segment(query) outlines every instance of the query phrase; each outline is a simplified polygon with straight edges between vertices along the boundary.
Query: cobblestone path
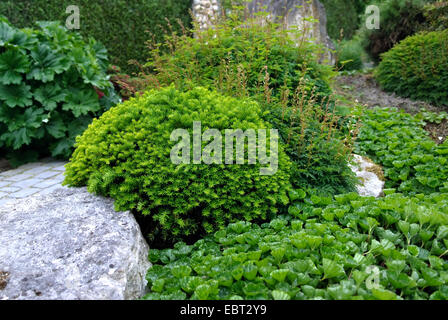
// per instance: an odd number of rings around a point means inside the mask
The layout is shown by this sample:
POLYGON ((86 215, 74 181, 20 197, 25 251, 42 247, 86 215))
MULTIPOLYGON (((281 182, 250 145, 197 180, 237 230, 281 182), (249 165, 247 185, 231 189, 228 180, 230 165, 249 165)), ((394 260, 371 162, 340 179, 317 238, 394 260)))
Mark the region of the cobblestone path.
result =
POLYGON ((22 166, 15 169, 3 172, 0 173, 0 206, 1 206, 13 199, 21 199, 37 193, 44 194, 49 193, 58 188, 62 188, 61 184, 64 178, 63 174, 65 170, 64 165, 67 163, 50 159, 46 159, 39 162, 31 163, 22 166))

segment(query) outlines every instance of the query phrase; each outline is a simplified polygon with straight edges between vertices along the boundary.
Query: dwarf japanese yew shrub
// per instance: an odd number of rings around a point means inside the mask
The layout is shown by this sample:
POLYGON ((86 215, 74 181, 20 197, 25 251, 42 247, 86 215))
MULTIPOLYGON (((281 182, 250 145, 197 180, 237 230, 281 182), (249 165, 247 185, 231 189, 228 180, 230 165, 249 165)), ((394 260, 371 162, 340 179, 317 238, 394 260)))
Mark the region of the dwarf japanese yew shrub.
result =
POLYGON ((167 244, 171 241, 212 232, 236 220, 261 221, 276 213, 280 207, 288 202, 289 174, 291 164, 279 145, 279 165, 276 175, 260 175, 261 163, 236 165, 216 164, 173 164, 170 158, 170 151, 176 143, 169 140, 174 129, 186 129, 191 135, 194 121, 201 121, 203 130, 216 129, 222 132, 226 129, 266 129, 270 127, 261 118, 261 110, 258 104, 250 100, 227 97, 203 88, 195 88, 187 92, 181 92, 171 87, 157 91, 150 91, 111 109, 95 120, 78 140, 71 161, 67 166, 65 183, 74 186, 88 185, 89 190, 115 199, 116 210, 131 210, 145 216, 150 220, 144 228, 144 233, 152 239, 163 239, 167 244))
POLYGON ((18 158, 22 161, 26 160, 26 155, 30 156, 45 155, 50 152, 52 156, 69 157, 77 134, 81 134, 94 117, 100 114, 111 105, 119 100, 115 94, 106 74, 108 61, 106 50, 92 39, 85 43, 79 35, 70 33, 57 23, 49 22, 38 23, 39 29, 16 29, 5 19, 0 19, 0 148, 13 158, 18 158), (104 91, 101 101, 95 89, 104 91))
POLYGON ((423 32, 404 40, 382 56, 382 60, 376 72, 376 77, 380 84, 385 90, 394 92, 401 96, 426 101, 438 105, 443 105, 448 106, 448 30, 443 31, 427 32, 423 32))

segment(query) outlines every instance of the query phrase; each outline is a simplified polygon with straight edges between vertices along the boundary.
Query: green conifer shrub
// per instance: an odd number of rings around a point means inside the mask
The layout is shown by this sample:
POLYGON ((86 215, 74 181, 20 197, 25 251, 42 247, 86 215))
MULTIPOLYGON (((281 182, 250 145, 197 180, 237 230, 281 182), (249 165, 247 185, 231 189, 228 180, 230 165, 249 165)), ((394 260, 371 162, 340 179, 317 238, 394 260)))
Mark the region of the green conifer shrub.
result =
POLYGON ((330 66, 319 63, 322 48, 306 41, 302 30, 287 30, 280 25, 266 20, 263 16, 242 21, 241 12, 236 8, 227 18, 208 30, 194 29, 195 37, 179 36, 167 37, 165 43, 154 47, 147 65, 148 71, 140 75, 141 82, 132 81, 144 87, 155 88, 173 83, 179 90, 187 90, 197 85, 215 89, 224 94, 236 97, 250 97, 259 102, 263 110, 263 118, 279 131, 287 152, 294 164, 292 182, 296 187, 307 188, 319 188, 331 193, 352 191, 354 183, 353 174, 347 165, 350 152, 350 143, 345 144, 340 141, 346 139, 350 130, 346 130, 346 120, 330 97, 331 93, 329 83, 334 74, 330 66))
POLYGON ((413 99, 426 101, 438 105, 443 105, 448 106, 448 30, 443 31, 423 32, 405 39, 388 52, 382 56, 382 61, 376 71, 376 77, 381 86, 387 91, 395 92, 396 94, 413 99))
POLYGON ((261 163, 236 165, 216 164, 173 164, 170 158, 171 150, 176 143, 169 140, 174 129, 186 129, 191 135, 194 121, 201 121, 203 129, 219 129, 223 134, 223 143, 225 143, 224 129, 266 129, 270 126, 262 120, 260 106, 252 100, 227 97, 203 88, 195 88, 185 93, 170 87, 158 91, 150 91, 111 109, 93 123, 77 141, 75 153, 67 167, 65 183, 74 186, 88 185, 89 191, 114 198, 116 210, 130 210, 148 217, 149 223, 144 227, 150 239, 163 239, 166 245, 172 241, 212 232, 232 222, 240 220, 261 221, 276 213, 279 207, 288 202, 290 161, 279 145, 278 170, 275 175, 260 175, 261 163))

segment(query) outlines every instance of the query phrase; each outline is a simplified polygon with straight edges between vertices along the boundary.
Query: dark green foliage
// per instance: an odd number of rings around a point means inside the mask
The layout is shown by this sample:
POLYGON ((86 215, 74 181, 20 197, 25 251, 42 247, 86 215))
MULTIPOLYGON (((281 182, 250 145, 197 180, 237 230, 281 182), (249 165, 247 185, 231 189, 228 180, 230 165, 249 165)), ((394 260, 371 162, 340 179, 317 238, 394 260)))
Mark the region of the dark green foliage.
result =
POLYGON ((298 189, 297 194, 299 198, 290 208, 291 216, 272 220, 269 224, 258 225, 242 222, 231 224, 226 228, 190 246, 178 242, 173 249, 159 250, 150 250, 149 260, 154 264, 147 274, 149 293, 143 298, 152 300, 165 299, 240 299, 311 300, 315 299, 354 300, 448 299, 448 265, 446 258, 448 243, 448 194, 435 194, 410 198, 386 189, 388 195, 382 199, 364 198, 353 193, 337 196, 333 199, 309 195, 298 189))
POLYGON ((421 25, 425 20, 423 12, 424 5, 431 1, 425 0, 381 0, 372 2, 380 8, 380 30, 367 30, 364 23, 361 27, 365 49, 373 59, 374 61, 379 62, 381 54, 388 51, 396 44, 407 37, 414 34, 421 29, 421 25))
POLYGON ((365 5, 371 1, 365 0, 321 0, 325 7, 327 16, 327 30, 330 37, 334 40, 338 40, 342 38, 347 39, 351 39, 355 33, 359 26, 360 20, 360 15, 364 13, 365 5))
POLYGON ((448 2, 437 2, 429 4, 424 7, 424 15, 426 20, 424 26, 423 24, 423 29, 427 31, 440 31, 448 28, 448 2))
POLYGON ((213 88, 227 95, 238 97, 251 97, 258 101, 264 109, 263 117, 275 128, 279 129, 283 142, 287 144, 287 152, 294 163, 292 182, 297 187, 321 187, 328 192, 346 192, 353 189, 353 174, 347 166, 349 151, 340 140, 346 137, 338 131, 343 121, 335 109, 333 102, 328 103, 328 97, 331 93, 328 83, 330 78, 334 75, 330 67, 318 63, 320 48, 300 38, 304 36, 298 31, 282 30, 276 23, 266 22, 262 25, 253 20, 240 22, 237 9, 234 14, 214 28, 203 32, 196 30, 198 37, 176 37, 168 38, 164 46, 171 48, 167 54, 160 54, 160 47, 152 51, 152 59, 147 63, 152 72, 140 75, 150 88, 173 83, 182 90, 186 90, 197 85, 213 88), (298 47, 292 38, 297 39, 298 47))
POLYGON ((32 27, 36 21, 45 20, 57 20, 64 24, 69 14, 65 13, 66 9, 69 5, 77 5, 80 10, 80 33, 85 36, 93 37, 105 45, 111 57, 111 63, 119 65, 125 71, 129 72, 138 70, 133 66, 128 65, 128 61, 134 59, 143 64, 147 58, 145 41, 153 39, 157 42, 163 41, 163 36, 166 32, 171 33, 169 25, 165 18, 167 18, 174 31, 180 32, 181 28, 176 19, 180 19, 185 27, 189 28, 191 21, 189 11, 191 7, 191 0, 79 0, 74 2, 69 0, 1 0, 0 5, 0 14, 8 17, 12 24, 22 27, 32 27))
POLYGON ((276 213, 277 209, 288 202, 286 191, 289 187, 290 164, 280 145, 278 173, 271 176, 260 176, 260 164, 229 165, 221 164, 173 164, 170 158, 171 149, 177 142, 170 141, 170 136, 174 129, 185 129, 192 134, 193 121, 202 121, 202 129, 219 129, 223 134, 225 129, 262 129, 270 127, 262 120, 260 106, 251 100, 226 97, 202 88, 196 88, 184 93, 171 87, 157 91, 150 91, 113 108, 93 123, 77 141, 76 149, 67 168, 65 183, 75 186, 88 185, 89 191, 105 195, 115 199, 116 210, 131 210, 149 217, 151 222, 146 227, 151 239, 163 239, 166 245, 173 241, 212 232, 236 220, 261 221, 276 213))
POLYGON ((401 191, 408 194, 440 192, 448 192, 448 141, 438 145, 428 137, 428 133, 423 129, 424 123, 421 116, 415 117, 405 113, 387 109, 366 110, 362 120, 363 124, 357 140, 357 153, 365 154, 384 167, 387 188, 397 188, 401 191))
POLYGON ((147 76, 148 86, 153 87, 175 83, 179 89, 188 89, 197 85, 213 87, 227 94, 238 96, 250 95, 255 97, 264 96, 265 91, 269 89, 271 98, 280 98, 283 87, 289 88, 291 96, 302 78, 306 78, 309 91, 315 86, 315 93, 326 97, 330 92, 328 81, 333 75, 331 67, 318 63, 318 55, 322 48, 303 39, 304 35, 300 31, 284 30, 277 24, 267 21, 262 25, 254 20, 241 21, 239 16, 240 12, 236 12, 216 26, 205 31, 193 30, 199 37, 180 36, 168 37, 165 42, 152 50, 147 65, 151 72, 147 76), (298 47, 295 42, 300 43, 298 47))
POLYGON ((354 174, 348 166, 348 162, 352 151, 351 134, 354 128, 344 109, 335 106, 333 101, 329 98, 321 101, 313 95, 307 97, 306 87, 302 82, 297 89, 291 101, 285 101, 279 104, 269 104, 269 112, 265 114, 265 119, 278 129, 286 147, 286 151, 293 163, 291 171, 291 181, 294 187, 306 189, 318 189, 321 194, 336 194, 349 192, 354 190, 356 183, 354 174))
POLYGON ((75 139, 87 126, 93 118, 119 100, 115 94, 106 74, 107 62, 107 51, 92 39, 85 43, 79 35, 70 33, 56 22, 40 22, 38 30, 24 29, 16 29, 4 19, 0 19, 0 146, 11 159, 14 165, 27 160, 27 157, 35 158, 40 154, 69 158, 75 139), (100 100, 95 88, 107 94, 100 100))
POLYGON ((338 44, 336 52, 337 54, 337 67, 341 70, 351 71, 352 70, 362 70, 363 66, 362 56, 364 52, 361 43, 357 40, 351 40, 349 41, 343 41, 338 44))
POLYGON ((375 74, 378 81, 382 87, 387 91, 391 91, 401 96, 417 100, 423 100, 438 105, 443 105, 448 106, 448 28, 447 30, 436 32, 423 32, 408 38, 404 40, 382 56, 382 61, 378 67, 375 74))

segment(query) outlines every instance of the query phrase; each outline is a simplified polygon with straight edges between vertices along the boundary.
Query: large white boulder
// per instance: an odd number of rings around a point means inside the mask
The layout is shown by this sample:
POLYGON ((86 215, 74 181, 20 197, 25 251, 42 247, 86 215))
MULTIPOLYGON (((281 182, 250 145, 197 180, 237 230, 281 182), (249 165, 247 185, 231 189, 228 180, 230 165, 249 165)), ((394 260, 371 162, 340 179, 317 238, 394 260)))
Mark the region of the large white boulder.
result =
POLYGON ((118 299, 136 299, 144 294, 146 285, 145 276, 147 271, 151 266, 147 258, 149 249, 132 214, 128 212, 114 212, 112 200, 92 195, 83 189, 60 189, 46 196, 39 195, 9 203, 0 208, 0 299, 118 299))

